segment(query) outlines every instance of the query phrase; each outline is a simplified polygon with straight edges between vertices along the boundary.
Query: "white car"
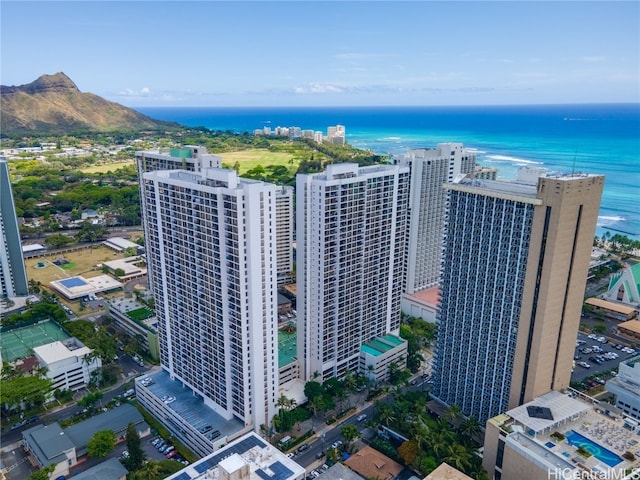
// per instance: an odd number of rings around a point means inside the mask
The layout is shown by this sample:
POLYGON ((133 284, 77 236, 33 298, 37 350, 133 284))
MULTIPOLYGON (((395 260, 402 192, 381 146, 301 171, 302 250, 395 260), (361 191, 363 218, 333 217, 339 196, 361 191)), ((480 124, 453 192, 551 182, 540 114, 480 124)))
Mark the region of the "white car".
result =
POLYGON ((330 447, 335 449, 340 447, 343 443, 343 442, 339 440, 335 442, 330 447))

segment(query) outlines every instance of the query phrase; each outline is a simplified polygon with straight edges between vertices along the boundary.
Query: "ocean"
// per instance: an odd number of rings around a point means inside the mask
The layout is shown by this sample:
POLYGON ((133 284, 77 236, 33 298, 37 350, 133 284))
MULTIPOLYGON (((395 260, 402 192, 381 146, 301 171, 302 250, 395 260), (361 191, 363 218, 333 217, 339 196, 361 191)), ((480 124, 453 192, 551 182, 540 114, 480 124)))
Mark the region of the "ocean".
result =
POLYGON ((517 169, 525 165, 538 165, 559 173, 581 172, 606 175, 605 185, 596 234, 600 236, 606 232, 623 234, 640 240, 640 104, 592 104, 582 105, 431 107, 254 107, 140 107, 135 110, 156 119, 176 122, 186 126, 250 133, 265 126, 298 127, 326 132, 328 126, 345 125, 347 143, 356 148, 369 149, 379 154, 399 154, 413 148, 428 148, 442 142, 460 142, 477 152, 478 164, 498 168, 498 177, 507 180, 515 178, 517 169))

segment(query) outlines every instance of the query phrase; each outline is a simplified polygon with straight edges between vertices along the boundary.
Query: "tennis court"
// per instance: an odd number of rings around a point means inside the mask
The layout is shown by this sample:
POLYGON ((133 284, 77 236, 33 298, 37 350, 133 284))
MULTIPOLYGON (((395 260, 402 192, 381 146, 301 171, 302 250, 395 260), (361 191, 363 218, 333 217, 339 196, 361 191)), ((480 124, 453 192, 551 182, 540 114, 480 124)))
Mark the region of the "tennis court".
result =
POLYGON ((36 347, 58 341, 62 341, 71 338, 55 322, 48 320, 29 326, 3 331, 0 337, 0 347, 3 361, 11 362, 18 358, 25 358, 31 354, 31 350, 36 347))

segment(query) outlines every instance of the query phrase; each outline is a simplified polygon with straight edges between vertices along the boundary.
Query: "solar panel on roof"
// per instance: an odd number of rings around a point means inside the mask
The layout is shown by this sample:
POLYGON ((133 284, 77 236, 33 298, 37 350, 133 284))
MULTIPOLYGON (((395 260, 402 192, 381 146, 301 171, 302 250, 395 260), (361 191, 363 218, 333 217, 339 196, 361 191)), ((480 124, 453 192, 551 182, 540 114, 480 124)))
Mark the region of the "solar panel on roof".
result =
POLYGON ((174 480, 191 480, 191 476, 188 473, 184 472, 174 478, 174 480))

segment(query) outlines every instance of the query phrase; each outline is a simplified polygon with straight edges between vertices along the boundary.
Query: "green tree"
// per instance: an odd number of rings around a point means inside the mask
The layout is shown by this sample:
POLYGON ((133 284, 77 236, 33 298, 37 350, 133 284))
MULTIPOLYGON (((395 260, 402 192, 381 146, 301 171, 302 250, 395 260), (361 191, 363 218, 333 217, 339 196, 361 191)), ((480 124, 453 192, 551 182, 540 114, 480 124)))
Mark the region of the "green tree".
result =
POLYGON ((154 461, 147 461, 142 467, 142 468, 129 474, 127 477, 128 480, 162 480, 171 475, 181 470, 184 466, 180 462, 169 460, 163 460, 158 462, 154 461))
POLYGON ((360 436, 360 433, 356 425, 351 424, 345 426, 341 428, 341 434, 345 439, 347 443, 347 449, 350 450, 351 444, 354 440, 360 436))
POLYGON ((55 234, 50 236, 45 239, 45 244, 53 248, 60 248, 65 246, 75 241, 74 239, 66 235, 62 234, 55 234))
POLYGON ((99 392, 90 393, 84 396, 78 401, 78 405, 85 407, 90 407, 94 405, 96 403, 103 398, 103 393, 98 391, 99 392))
POLYGON ((121 268, 116 268, 118 269, 115 269, 114 273, 117 277, 121 277, 125 275, 125 271, 121 268))
POLYGON ((97 458, 104 458, 114 449, 116 440, 115 434, 113 430, 105 429, 97 432, 92 436, 87 445, 87 452, 90 457, 97 458))
POLYGON ((129 457, 125 460, 125 465, 130 471, 134 471, 140 469, 144 463, 146 456, 144 451, 141 446, 141 441, 137 429, 133 423, 129 423, 127 427, 126 436, 127 449, 129 453, 129 457))
POLYGON ((605 323, 597 323, 593 326, 593 330, 595 333, 602 334, 606 332, 607 328, 605 323))
POLYGON ((51 474, 55 470, 56 466, 56 464, 52 464, 48 466, 33 472, 28 479, 33 480, 49 480, 51 474))
POLYGON ((14 376, 10 378, 5 378, 3 373, 3 377, 0 381, 0 404, 11 409, 25 409, 31 406, 38 406, 43 404, 49 391, 51 390, 52 380, 47 378, 40 378, 36 376, 14 376))
POLYGON ((309 381, 305 383, 304 390, 305 395, 310 402, 315 398, 322 395, 324 392, 322 385, 316 381, 309 381))

